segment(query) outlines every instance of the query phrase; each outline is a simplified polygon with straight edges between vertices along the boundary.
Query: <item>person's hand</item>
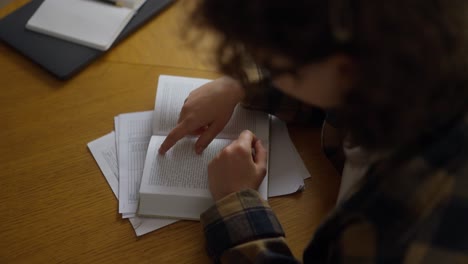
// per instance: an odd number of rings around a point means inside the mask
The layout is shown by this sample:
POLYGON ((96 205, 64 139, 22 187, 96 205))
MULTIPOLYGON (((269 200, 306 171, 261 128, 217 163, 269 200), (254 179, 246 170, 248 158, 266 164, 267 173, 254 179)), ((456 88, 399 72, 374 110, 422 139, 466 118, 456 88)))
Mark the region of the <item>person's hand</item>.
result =
POLYGON ((181 110, 177 126, 170 132, 160 147, 159 153, 164 154, 181 139, 188 135, 200 135, 195 145, 195 150, 199 155, 225 126, 230 119, 236 105, 242 100, 245 95, 243 89, 237 81, 228 77, 223 77, 204 85, 191 92, 187 98, 181 110))
POLYGON ((260 140, 250 131, 244 130, 236 140, 222 150, 210 163, 208 167, 208 172, 209 188, 213 198, 216 201, 232 193, 248 188, 257 190, 266 174, 267 158, 267 152, 260 140))

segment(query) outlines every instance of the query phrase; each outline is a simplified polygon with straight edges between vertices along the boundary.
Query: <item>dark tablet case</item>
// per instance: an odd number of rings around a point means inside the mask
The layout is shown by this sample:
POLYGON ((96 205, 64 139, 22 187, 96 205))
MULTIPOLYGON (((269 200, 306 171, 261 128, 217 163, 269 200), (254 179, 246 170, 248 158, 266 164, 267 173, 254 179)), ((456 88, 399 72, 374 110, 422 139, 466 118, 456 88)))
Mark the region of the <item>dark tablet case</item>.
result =
MULTIPOLYGON (((44 0, 33 0, 4 18, 0 22, 0 39, 60 79, 68 79, 81 70, 95 59, 105 52, 38 33, 26 29, 25 26, 27 22, 44 0)), ((174 1, 172 0, 147 0, 145 4, 140 8, 136 14, 130 21, 113 44, 110 49, 130 34, 141 26, 147 21, 174 1)))

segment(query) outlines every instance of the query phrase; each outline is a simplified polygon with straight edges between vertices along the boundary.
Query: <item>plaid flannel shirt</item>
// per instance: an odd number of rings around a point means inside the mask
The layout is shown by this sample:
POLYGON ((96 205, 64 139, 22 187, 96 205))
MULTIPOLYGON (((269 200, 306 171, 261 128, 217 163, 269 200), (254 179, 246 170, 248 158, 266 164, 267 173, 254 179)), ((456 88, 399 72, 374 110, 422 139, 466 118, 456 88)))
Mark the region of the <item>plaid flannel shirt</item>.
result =
MULTIPOLYGON (((304 252, 303 263, 468 263, 468 178, 468 113, 457 123, 445 131, 441 132, 438 138, 416 153, 401 153, 371 166, 363 179, 355 185, 350 195, 331 214, 318 229, 304 252)), ((257 192, 252 190, 242 190, 220 200, 212 207, 202 214, 201 219, 206 239, 208 252, 216 262, 229 263, 300 263, 293 256, 289 249, 281 226, 268 204, 260 198, 257 192)), ((299 104, 293 106, 291 99, 282 96, 275 92, 274 98, 263 93, 262 97, 279 105, 286 101, 286 111, 279 116, 296 117, 303 120, 314 115, 298 113, 308 108, 299 104)), ((270 112, 283 108, 272 109, 267 103, 257 104, 251 95, 246 103, 247 106, 261 106, 270 112)), ((336 153, 336 145, 332 148, 323 147, 330 153, 336 153)), ((318 110, 312 110, 316 117, 318 110)))

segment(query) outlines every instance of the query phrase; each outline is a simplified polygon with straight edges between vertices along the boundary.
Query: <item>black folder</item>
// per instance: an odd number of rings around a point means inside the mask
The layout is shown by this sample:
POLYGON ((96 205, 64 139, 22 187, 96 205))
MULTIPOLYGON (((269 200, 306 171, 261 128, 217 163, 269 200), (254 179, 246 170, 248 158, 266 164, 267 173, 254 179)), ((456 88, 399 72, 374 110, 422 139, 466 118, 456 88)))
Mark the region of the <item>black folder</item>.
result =
MULTIPOLYGON (((64 80, 68 79, 78 72, 106 51, 101 51, 77 44, 28 30, 25 27, 27 22, 44 0, 33 0, 27 4, 0 20, 0 39, 57 77, 64 80)), ((150 19, 172 3, 174 0, 147 0, 145 4, 141 7, 136 14, 130 21, 115 41, 110 49, 141 26, 150 19)))

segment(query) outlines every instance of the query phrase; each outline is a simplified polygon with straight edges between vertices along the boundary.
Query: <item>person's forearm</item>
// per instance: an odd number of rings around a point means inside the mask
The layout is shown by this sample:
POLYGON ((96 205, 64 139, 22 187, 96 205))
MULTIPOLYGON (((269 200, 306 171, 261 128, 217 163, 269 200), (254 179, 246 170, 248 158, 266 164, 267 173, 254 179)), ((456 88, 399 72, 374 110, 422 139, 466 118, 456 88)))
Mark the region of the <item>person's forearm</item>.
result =
POLYGON ((246 90, 244 89, 239 81, 231 77, 227 76, 222 76, 224 77, 220 77, 218 80, 224 83, 225 85, 232 93, 233 98, 236 98, 237 101, 240 102, 244 100, 246 96, 246 90))

